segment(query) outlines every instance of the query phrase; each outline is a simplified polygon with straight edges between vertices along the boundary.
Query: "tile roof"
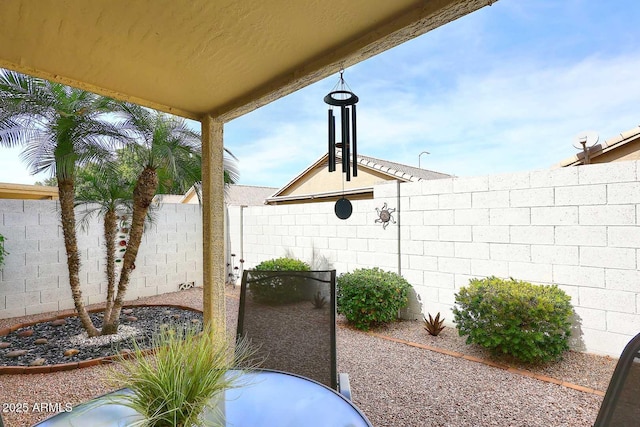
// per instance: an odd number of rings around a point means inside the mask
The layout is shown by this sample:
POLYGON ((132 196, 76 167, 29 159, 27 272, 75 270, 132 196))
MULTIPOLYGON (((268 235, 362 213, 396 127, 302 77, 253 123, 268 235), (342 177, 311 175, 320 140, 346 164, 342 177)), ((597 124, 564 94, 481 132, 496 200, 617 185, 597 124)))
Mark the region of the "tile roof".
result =
MULTIPOLYGON (((369 156, 357 155, 358 164, 360 165, 401 181, 417 181, 450 178, 454 176, 446 174, 410 166, 403 164, 375 158, 369 156)), ((284 197, 279 195, 310 171, 322 164, 326 166, 328 159, 328 154, 325 154, 286 184, 275 192, 268 198, 267 202, 278 200, 297 198, 303 196, 290 196, 284 197)), ((341 150, 337 150, 336 155, 336 159, 341 159, 341 150)), ((330 193, 323 193, 324 197, 330 193)), ((370 187, 369 189, 363 189, 364 190, 371 191, 370 187)))
POLYGON ((448 178, 454 177, 452 175, 442 173, 398 163, 367 156, 358 155, 358 163, 394 176, 411 181, 417 181, 448 178))
POLYGON ((234 184, 227 187, 225 198, 225 202, 229 205, 238 206, 256 206, 263 205, 266 199, 275 193, 279 188, 258 186, 240 185, 234 184))

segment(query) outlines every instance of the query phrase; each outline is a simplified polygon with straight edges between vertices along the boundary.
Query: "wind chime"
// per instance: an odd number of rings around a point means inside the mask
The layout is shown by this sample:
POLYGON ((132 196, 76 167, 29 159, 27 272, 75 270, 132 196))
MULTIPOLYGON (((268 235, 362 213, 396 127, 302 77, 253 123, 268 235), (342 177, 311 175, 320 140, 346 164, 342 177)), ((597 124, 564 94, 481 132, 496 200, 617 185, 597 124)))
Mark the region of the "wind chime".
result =
MULTIPOLYGON (((347 86, 343 77, 344 70, 340 70, 340 79, 334 90, 324 97, 324 102, 330 106, 328 113, 328 171, 333 173, 336 169, 336 150, 340 148, 341 166, 345 181, 350 181, 352 176, 357 177, 357 143, 356 120, 356 103, 360 100, 347 86), (336 142, 336 116, 334 112, 334 107, 339 107, 340 121, 341 142, 336 142)), ((334 209, 337 217, 341 219, 348 219, 352 212, 351 202, 343 195, 336 203, 334 209)), ((343 183, 343 194, 344 192, 344 181, 343 183)))

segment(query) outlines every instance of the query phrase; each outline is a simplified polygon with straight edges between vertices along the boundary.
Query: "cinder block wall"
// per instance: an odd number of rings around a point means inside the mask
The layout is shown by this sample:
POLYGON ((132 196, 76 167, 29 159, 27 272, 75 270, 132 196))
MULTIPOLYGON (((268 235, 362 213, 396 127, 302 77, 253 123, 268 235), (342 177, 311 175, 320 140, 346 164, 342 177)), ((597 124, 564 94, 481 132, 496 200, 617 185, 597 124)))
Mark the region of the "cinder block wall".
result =
MULTIPOLYGON (((6 258, 4 268, 0 273, 0 318, 5 318, 74 308, 69 287, 65 249, 56 201, 0 200, 0 233, 6 238, 5 247, 9 254, 6 258)), ((140 297, 176 291, 180 283, 193 282, 197 286, 202 286, 202 231, 200 206, 165 204, 157 211, 155 223, 148 228, 144 236, 126 296, 128 300, 140 297)), ((106 294, 105 258, 102 220, 92 219, 87 230, 78 230, 78 244, 81 256, 80 280, 85 302, 90 304, 104 301, 106 294)), ((83 214, 79 210, 77 219, 83 214)))
MULTIPOLYGON (((572 346, 578 350, 618 356, 628 341, 640 331, 640 188, 638 162, 633 161, 491 176, 450 179, 401 184, 399 191, 395 183, 376 186, 373 200, 353 202, 354 214, 344 222, 335 217, 332 203, 322 203, 244 208, 243 233, 246 266, 250 267, 263 260, 283 255, 288 248, 303 260, 308 260, 313 249, 331 260, 339 273, 362 267, 376 266, 401 273, 414 287, 417 298, 407 314, 411 316, 440 312, 450 321, 456 292, 472 278, 489 276, 510 277, 541 284, 557 284, 571 296, 576 313, 572 346), (378 218, 376 211, 384 205, 401 210, 393 214, 398 223, 390 225, 385 229, 374 221, 378 218)), ((237 247, 238 241, 233 239, 231 247, 237 247)))

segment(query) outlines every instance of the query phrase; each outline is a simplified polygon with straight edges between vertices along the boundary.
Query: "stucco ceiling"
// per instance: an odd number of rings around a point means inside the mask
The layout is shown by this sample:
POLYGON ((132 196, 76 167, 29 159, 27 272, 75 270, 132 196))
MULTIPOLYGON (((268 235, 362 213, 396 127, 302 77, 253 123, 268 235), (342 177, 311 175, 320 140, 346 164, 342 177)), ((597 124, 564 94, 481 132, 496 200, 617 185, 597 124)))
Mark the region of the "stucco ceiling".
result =
POLYGON ((227 121, 349 66, 489 4, 491 0, 170 0, 1 0, 0 5, 0 67, 42 77, 193 119, 199 119, 207 114, 227 121))

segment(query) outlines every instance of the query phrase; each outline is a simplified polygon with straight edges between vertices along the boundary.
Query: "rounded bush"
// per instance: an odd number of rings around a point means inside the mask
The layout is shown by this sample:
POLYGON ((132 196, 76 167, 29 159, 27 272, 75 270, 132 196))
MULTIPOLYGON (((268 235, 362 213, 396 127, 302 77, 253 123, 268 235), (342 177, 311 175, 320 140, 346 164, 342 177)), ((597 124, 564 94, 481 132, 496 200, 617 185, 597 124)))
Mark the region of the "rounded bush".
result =
POLYGON ((337 312, 345 315, 346 319, 358 329, 367 330, 371 327, 397 320, 399 310, 408 304, 408 292, 411 286, 403 277, 395 273, 383 271, 378 268, 370 269, 357 269, 350 273, 341 274, 337 280, 337 312))
POLYGON ((497 353, 508 354, 522 361, 532 363, 544 362, 559 358, 563 352, 569 349, 568 340, 571 329, 571 318, 573 311, 569 296, 555 285, 537 285, 513 279, 505 280, 493 277, 482 279, 473 279, 455 295, 456 305, 453 310, 454 318, 460 336, 468 335, 467 344, 476 343, 497 353))
MULTIPOLYGON (((252 296, 254 301, 267 304, 281 304, 297 302, 304 299, 304 294, 305 278, 292 276, 275 276, 265 280, 259 280, 251 283, 250 287, 252 296)), ((310 271, 310 266, 303 261, 292 258, 283 257, 281 258, 267 260, 257 265, 254 269, 260 271, 310 271)), ((258 278, 259 274, 254 274, 253 277, 258 278)))
POLYGON ((253 269, 263 271, 310 271, 310 266, 306 263, 300 260, 286 257, 274 259, 263 261, 253 269))

